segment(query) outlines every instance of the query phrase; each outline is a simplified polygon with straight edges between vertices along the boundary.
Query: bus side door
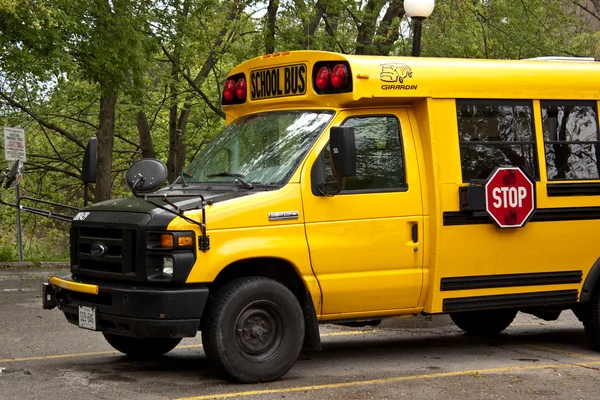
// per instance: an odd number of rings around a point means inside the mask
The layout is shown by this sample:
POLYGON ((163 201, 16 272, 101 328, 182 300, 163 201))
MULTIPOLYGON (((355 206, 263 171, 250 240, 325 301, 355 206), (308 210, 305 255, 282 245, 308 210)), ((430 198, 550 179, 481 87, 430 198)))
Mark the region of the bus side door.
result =
MULTIPOLYGON (((357 177, 345 179, 341 192, 332 197, 320 195, 315 186, 321 168, 326 181, 335 181, 332 175, 328 144, 324 147, 320 157, 310 167, 311 184, 302 184, 307 239, 313 270, 321 286, 323 298, 322 314, 342 314, 349 318, 371 313, 418 307, 423 281, 423 207, 416 151, 406 109, 395 108, 346 112, 339 113, 333 125, 354 126, 357 151, 357 177)), ((335 186, 330 184, 328 191, 334 192, 335 186)))

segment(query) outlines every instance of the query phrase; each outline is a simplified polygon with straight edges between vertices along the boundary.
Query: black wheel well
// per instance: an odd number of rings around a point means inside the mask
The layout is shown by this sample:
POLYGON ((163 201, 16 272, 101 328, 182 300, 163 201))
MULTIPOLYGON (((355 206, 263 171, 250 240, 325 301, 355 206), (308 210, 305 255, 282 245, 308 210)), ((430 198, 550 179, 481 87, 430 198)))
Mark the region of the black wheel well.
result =
POLYGON ((292 264, 285 260, 277 258, 262 257, 237 261, 229 265, 221 271, 209 286, 210 293, 215 293, 222 287, 233 280, 239 278, 253 276, 259 276, 273 279, 281 283, 291 290, 298 301, 303 310, 305 321, 305 340, 304 347, 315 350, 321 350, 320 338, 318 325, 315 308, 309 292, 292 264))
POLYGON ((597 284, 599 280, 600 276, 600 258, 598 258, 588 273, 583 285, 580 297, 580 302, 583 303, 590 301, 595 290, 599 290, 597 284))
POLYGON ((209 290, 213 293, 217 291, 223 286, 234 279, 249 276, 259 276, 273 279, 278 281, 283 284, 291 290, 302 305, 307 290, 298 274, 292 265, 288 262, 284 260, 276 258, 254 258, 252 259, 240 260, 229 265, 221 271, 215 279, 209 286, 209 290))

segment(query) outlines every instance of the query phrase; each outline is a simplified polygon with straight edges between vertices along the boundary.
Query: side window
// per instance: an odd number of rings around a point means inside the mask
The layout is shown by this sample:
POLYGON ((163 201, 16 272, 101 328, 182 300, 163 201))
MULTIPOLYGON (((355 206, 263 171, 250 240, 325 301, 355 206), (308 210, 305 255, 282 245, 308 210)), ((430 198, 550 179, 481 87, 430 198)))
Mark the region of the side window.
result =
POLYGON ((538 180, 537 158, 533 125, 533 114, 531 101, 467 100, 458 100, 457 105, 458 128, 463 182, 467 182, 472 179, 485 179, 497 167, 520 166, 531 175, 534 179, 538 180))
POLYGON ((541 101, 545 153, 548 179, 553 180, 599 179, 599 144, 597 107, 595 102, 579 101, 541 101))
MULTIPOLYGON (((346 120, 342 125, 354 127, 357 152, 357 173, 355 177, 345 179, 345 183, 342 192, 359 191, 397 191, 406 189, 403 149, 400 138, 400 129, 398 119, 393 116, 369 116, 367 117, 353 117, 346 120)), ((334 181, 330 159, 329 146, 327 146, 324 155, 326 175, 329 182, 334 181)))

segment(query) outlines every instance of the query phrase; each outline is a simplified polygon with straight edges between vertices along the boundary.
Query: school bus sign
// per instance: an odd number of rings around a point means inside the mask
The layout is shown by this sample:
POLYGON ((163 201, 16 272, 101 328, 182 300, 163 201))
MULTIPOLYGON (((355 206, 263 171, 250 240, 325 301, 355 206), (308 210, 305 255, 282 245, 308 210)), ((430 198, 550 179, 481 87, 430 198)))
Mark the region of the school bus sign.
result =
POLYGON ((485 186, 486 206, 486 210, 500 228, 516 228, 523 227, 535 210, 535 189, 534 182, 519 168, 512 167, 510 168, 497 168, 491 175, 485 186))

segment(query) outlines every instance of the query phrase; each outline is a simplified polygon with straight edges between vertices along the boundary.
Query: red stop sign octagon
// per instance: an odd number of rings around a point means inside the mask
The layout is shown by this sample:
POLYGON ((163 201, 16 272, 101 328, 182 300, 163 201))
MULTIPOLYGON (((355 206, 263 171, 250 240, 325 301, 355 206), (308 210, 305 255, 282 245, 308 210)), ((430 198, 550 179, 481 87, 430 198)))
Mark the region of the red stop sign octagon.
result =
POLYGON ((485 186, 486 206, 486 211, 495 221, 500 228, 516 228, 523 227, 535 210, 535 188, 534 183, 520 168, 510 167, 505 168, 498 168, 491 176, 485 186))

